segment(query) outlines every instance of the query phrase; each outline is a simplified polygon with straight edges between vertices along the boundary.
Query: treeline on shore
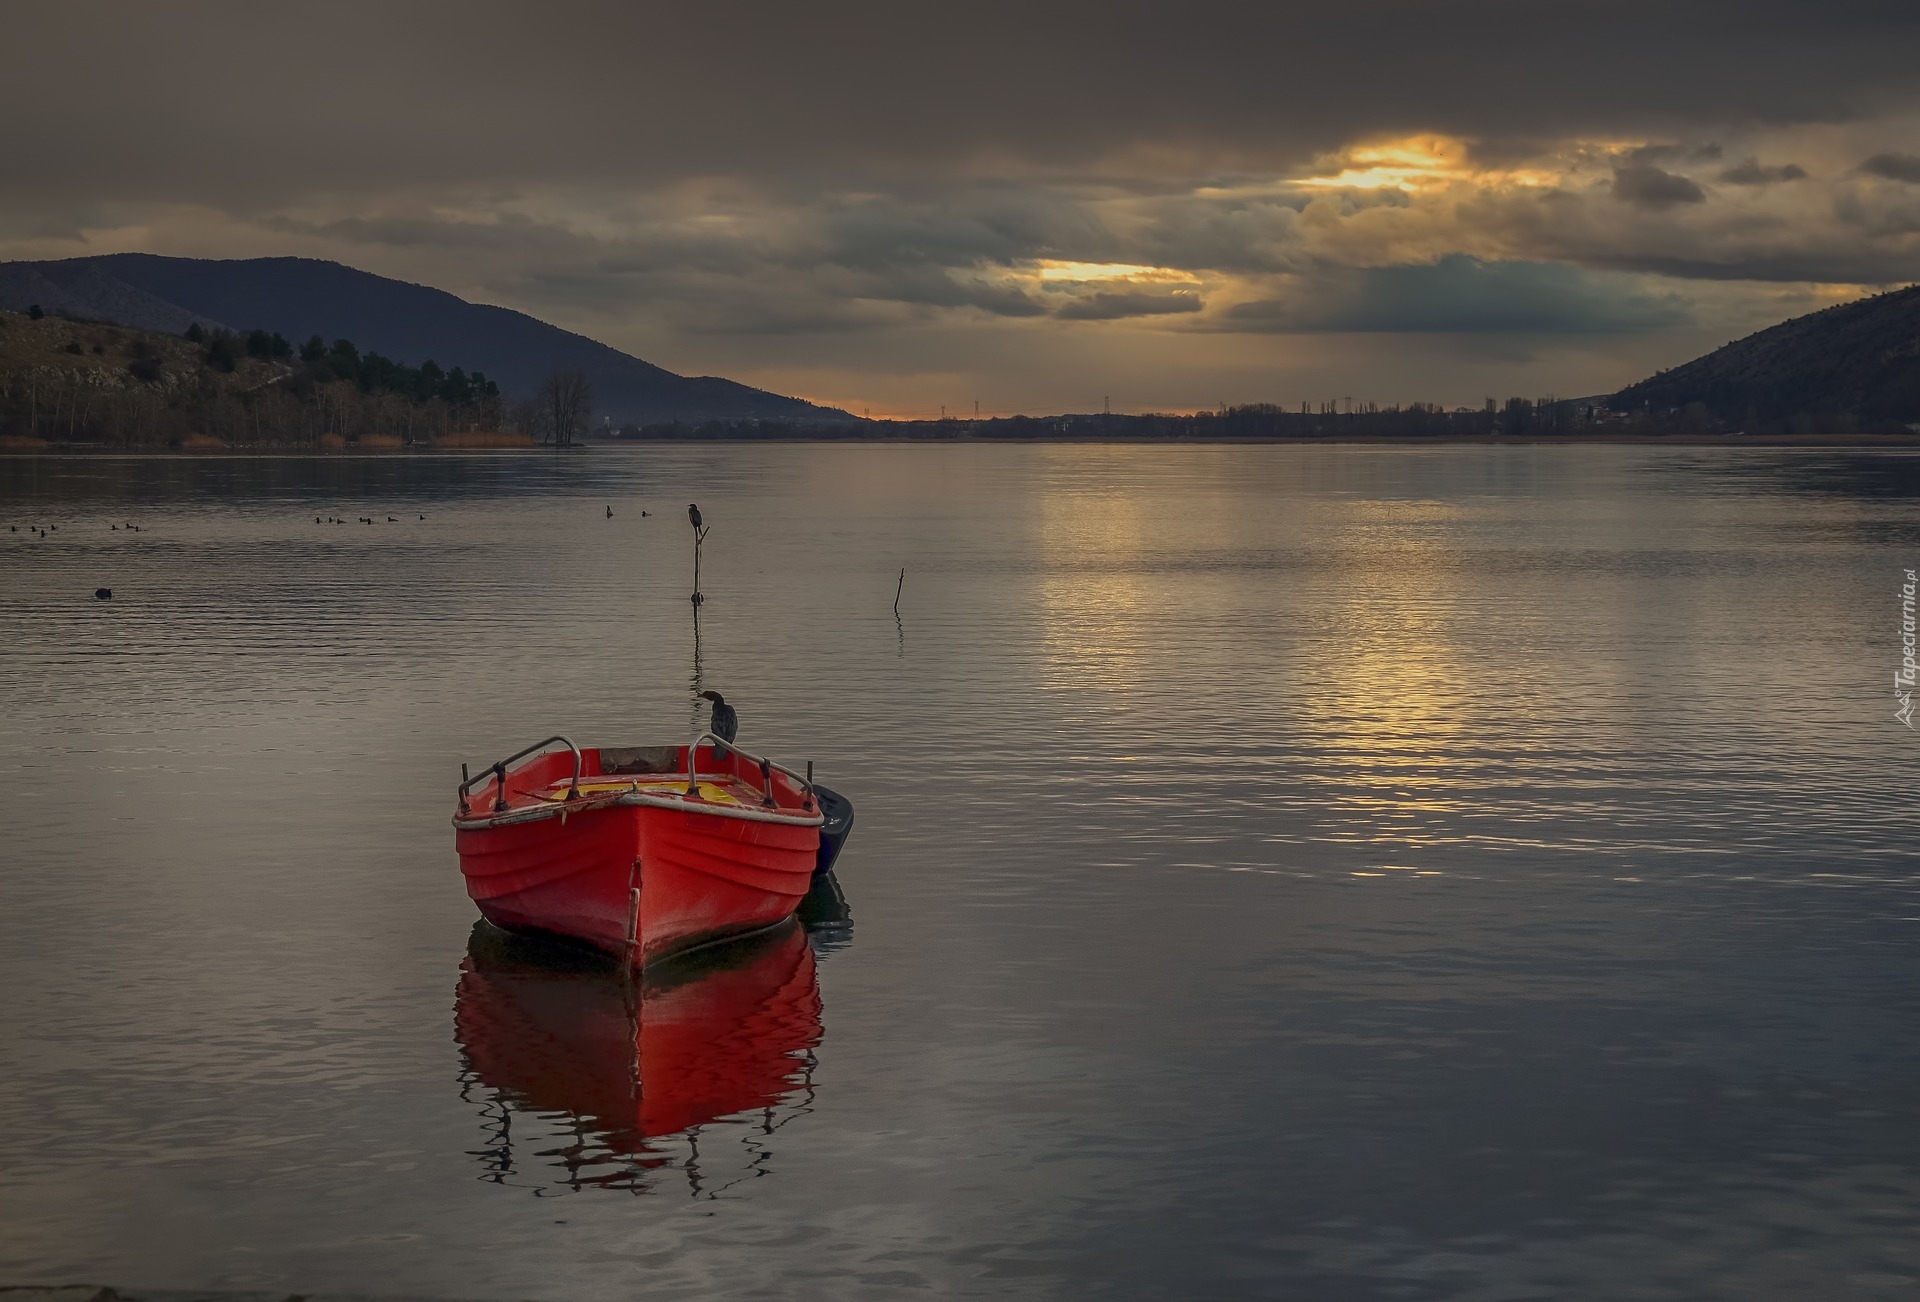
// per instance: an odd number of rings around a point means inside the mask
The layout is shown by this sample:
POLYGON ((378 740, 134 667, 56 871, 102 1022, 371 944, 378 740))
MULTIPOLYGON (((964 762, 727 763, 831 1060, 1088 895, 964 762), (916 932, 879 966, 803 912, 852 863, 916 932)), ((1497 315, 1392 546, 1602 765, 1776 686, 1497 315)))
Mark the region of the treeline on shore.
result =
POLYGON ((1426 403, 1386 406, 1365 402, 1348 410, 1329 403, 1304 410, 1257 403, 1186 414, 1078 414, 930 420, 880 420, 799 423, 763 419, 652 423, 625 427, 616 437, 644 439, 732 440, 803 439, 863 440, 1190 441, 1498 439, 1614 439, 1741 434, 1812 436, 1910 432, 1911 427, 1863 428, 1842 417, 1758 423, 1748 427, 1726 421, 1698 402, 1667 409, 1614 410, 1605 397, 1574 400, 1514 398, 1500 404, 1490 399, 1483 407, 1447 409, 1426 403))
POLYGON ((482 372, 442 368, 430 359, 415 367, 341 341, 313 337, 298 347, 275 332, 206 330, 196 324, 179 337, 94 321, 0 312, 0 437, 19 445, 52 442, 128 447, 288 447, 521 446, 543 441, 571 443, 591 415, 591 395, 578 373, 555 373, 539 401, 510 402, 482 372))
POLYGON ((1447 410, 1428 403, 1387 406, 1364 402, 1347 411, 1331 403, 1297 410, 1264 403, 1184 414, 1083 414, 905 421, 873 420, 831 424, 749 420, 677 422, 631 426, 621 431, 621 437, 656 439, 925 439, 1214 441, 1231 440, 1464 437, 1553 437, 1592 429, 1598 422, 1613 420, 1592 402, 1514 398, 1501 405, 1490 399, 1483 408, 1447 410))

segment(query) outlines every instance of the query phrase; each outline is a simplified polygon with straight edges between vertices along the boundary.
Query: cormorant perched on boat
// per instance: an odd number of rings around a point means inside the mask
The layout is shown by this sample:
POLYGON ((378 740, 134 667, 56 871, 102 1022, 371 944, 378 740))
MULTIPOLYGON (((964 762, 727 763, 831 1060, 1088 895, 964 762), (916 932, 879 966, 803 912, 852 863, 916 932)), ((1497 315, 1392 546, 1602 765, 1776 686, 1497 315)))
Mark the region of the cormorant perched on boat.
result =
POLYGON ((734 741, 737 734, 738 724, 738 716, 734 708, 727 704, 720 693, 712 691, 702 691, 699 696, 712 702, 710 729, 712 733, 728 743, 734 741))
POLYGON ((690 503, 688 510, 689 518, 692 525, 696 531, 703 527, 703 521, 701 513, 697 505, 690 503))

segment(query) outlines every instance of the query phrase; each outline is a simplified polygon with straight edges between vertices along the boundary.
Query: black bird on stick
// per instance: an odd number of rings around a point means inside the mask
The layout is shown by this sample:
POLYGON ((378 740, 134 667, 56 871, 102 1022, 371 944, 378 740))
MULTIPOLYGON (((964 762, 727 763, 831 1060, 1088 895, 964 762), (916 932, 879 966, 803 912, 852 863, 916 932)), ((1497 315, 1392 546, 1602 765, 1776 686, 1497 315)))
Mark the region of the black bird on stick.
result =
POLYGON ((703 519, 697 504, 689 504, 688 513, 693 528, 697 531, 703 528, 703 519))
POLYGON ((729 743, 736 738, 738 726, 738 716, 734 708, 727 704, 720 693, 709 690, 698 694, 712 703, 710 731, 716 736, 729 743))

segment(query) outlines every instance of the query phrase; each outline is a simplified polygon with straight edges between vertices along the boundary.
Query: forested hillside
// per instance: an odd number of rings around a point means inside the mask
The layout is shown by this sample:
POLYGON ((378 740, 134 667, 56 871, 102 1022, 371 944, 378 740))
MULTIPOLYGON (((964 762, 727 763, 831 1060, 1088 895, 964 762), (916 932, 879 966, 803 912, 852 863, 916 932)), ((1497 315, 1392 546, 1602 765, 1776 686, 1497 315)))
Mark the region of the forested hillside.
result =
POLYGON ((312 338, 298 348, 278 334, 191 328, 182 336, 49 316, 0 312, 0 435, 14 442, 70 442, 125 446, 402 446, 469 434, 479 441, 531 442, 539 410, 528 405, 511 412, 494 383, 481 373, 442 369, 431 361, 413 368, 372 352, 362 354, 350 341, 312 338), (500 432, 516 421, 522 427, 507 437, 500 432))
POLYGON ((1920 422, 1920 286, 1852 302, 1784 322, 1622 390, 1611 398, 1613 410, 1655 420, 1692 413, 1696 419, 1713 421, 1726 430, 1760 433, 1820 434, 1899 431, 1920 422))
POLYGON ((179 334, 190 324, 237 329, 259 326, 297 340, 316 332, 399 357, 458 357, 465 366, 485 369, 509 398, 532 399, 552 373, 578 371, 593 388, 597 409, 617 425, 679 420, 768 419, 796 422, 849 420, 848 414, 716 377, 685 377, 573 332, 502 307, 466 301, 442 290, 383 277, 336 263, 306 258, 198 259, 127 253, 58 261, 0 263, 0 308, 18 312, 37 302, 48 312, 179 334))

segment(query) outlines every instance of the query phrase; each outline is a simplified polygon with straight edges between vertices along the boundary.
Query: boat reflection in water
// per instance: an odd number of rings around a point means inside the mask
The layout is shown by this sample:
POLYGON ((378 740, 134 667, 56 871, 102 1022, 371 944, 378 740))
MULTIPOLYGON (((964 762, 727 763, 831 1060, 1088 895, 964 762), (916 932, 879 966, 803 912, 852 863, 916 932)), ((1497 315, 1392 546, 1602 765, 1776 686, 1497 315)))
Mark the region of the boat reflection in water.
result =
POLYGON ((476 1153, 490 1181, 533 1188, 546 1196, 595 1188, 656 1193, 682 1184, 692 1196, 712 1197, 751 1176, 768 1174, 774 1132, 811 1108, 814 1051, 823 1034, 814 953, 846 944, 851 928, 843 896, 829 874, 822 876, 797 917, 769 931, 669 960, 636 974, 614 959, 477 923, 456 993, 455 1032, 465 1056, 463 1096, 483 1104, 488 1138, 476 1153))

